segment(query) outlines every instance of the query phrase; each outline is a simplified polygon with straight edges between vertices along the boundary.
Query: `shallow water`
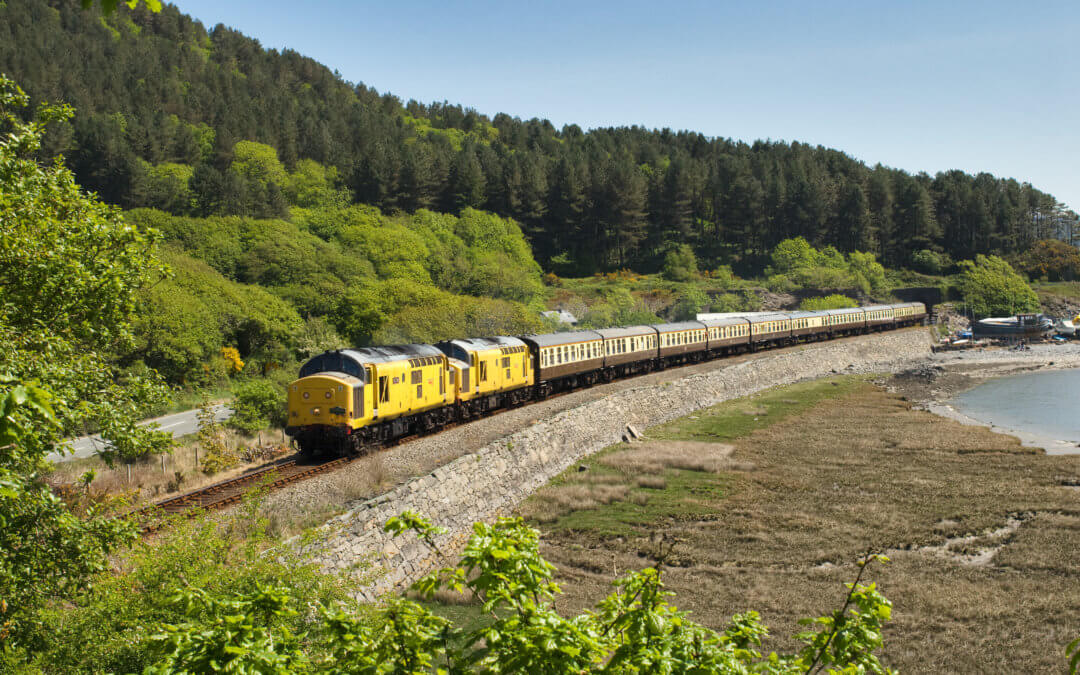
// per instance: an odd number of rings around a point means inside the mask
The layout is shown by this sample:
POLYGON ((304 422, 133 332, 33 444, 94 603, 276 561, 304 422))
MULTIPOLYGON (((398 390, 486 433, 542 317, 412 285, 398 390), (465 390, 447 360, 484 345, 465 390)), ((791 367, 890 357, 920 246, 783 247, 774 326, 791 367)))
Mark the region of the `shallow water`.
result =
POLYGON ((981 422, 1059 440, 1080 443, 1080 369, 1044 371, 993 379, 953 398, 949 403, 958 412, 981 422))

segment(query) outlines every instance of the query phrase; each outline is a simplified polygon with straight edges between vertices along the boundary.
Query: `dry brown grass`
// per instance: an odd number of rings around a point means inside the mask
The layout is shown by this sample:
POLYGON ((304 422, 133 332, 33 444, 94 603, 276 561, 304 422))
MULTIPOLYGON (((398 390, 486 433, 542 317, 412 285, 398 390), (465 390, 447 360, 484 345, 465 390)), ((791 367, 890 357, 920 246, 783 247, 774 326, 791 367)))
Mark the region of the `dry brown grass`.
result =
MULTIPOLYGON (((665 517, 646 526, 630 524, 640 536, 614 537, 556 528, 544 534, 544 554, 561 569, 560 582, 568 596, 560 601, 560 610, 578 612, 610 592, 613 565, 623 571, 650 564, 641 554, 651 533, 662 530, 680 541, 665 580, 678 606, 709 626, 720 627, 734 613, 756 608, 777 637, 798 632, 797 618, 825 614, 843 603, 844 584, 856 576, 851 562, 869 548, 891 550, 892 564, 873 571, 872 579, 894 603, 893 621, 886 627, 885 661, 906 672, 1063 672, 1064 644, 1080 633, 1080 521, 1077 492, 1062 485, 1062 478, 1080 478, 1080 457, 1033 454, 1013 438, 913 410, 909 403, 868 384, 841 399, 822 402, 808 411, 736 439, 733 458, 751 468, 741 473, 722 470, 716 481, 726 480, 727 490, 699 497, 708 513, 665 517), (1003 528, 1012 513, 1023 521, 1014 532, 992 537, 983 533, 1003 528), (989 552, 985 565, 962 562, 989 552), (946 546, 966 533, 978 536, 946 546)), ((616 463, 635 470, 650 463, 632 450, 616 463)), ((794 646, 785 636, 769 639, 766 648, 787 650, 794 646)))
POLYGON ((600 463, 631 476, 642 474, 658 474, 669 468, 706 472, 717 472, 730 466, 730 456, 735 448, 728 444, 718 443, 683 441, 671 441, 669 442, 646 442, 630 445, 627 449, 609 453, 601 457, 600 463))
POLYGON ((574 484, 549 487, 537 494, 537 498, 527 503, 527 508, 523 510, 522 515, 535 521, 544 523, 553 522, 559 518, 572 512, 591 509, 627 498, 629 486, 622 484, 588 483, 574 483, 574 484))
POLYGON ((380 452, 357 459, 349 464, 347 468, 327 474, 320 479, 318 490, 299 499, 287 499, 273 500, 261 508, 261 515, 269 519, 274 533, 287 536, 322 524, 347 510, 352 502, 372 498, 389 488, 390 476, 380 452))
POLYGON ((661 476, 648 475, 638 477, 635 481, 638 487, 650 489, 665 489, 667 482, 665 478, 661 476))
POLYGON ((263 465, 275 458, 287 455, 289 451, 278 432, 264 432, 260 435, 247 436, 233 430, 223 431, 225 441, 230 448, 246 449, 257 447, 261 441, 264 450, 272 444, 279 446, 278 452, 267 452, 265 456, 249 461, 243 461, 228 470, 209 475, 203 473, 201 461, 206 456, 193 438, 177 446, 172 453, 164 456, 154 456, 128 466, 119 464, 113 469, 96 457, 58 463, 49 477, 50 483, 58 486, 76 482, 86 471, 93 471, 95 476, 92 486, 94 490, 115 494, 133 494, 137 501, 154 501, 234 477, 263 465))

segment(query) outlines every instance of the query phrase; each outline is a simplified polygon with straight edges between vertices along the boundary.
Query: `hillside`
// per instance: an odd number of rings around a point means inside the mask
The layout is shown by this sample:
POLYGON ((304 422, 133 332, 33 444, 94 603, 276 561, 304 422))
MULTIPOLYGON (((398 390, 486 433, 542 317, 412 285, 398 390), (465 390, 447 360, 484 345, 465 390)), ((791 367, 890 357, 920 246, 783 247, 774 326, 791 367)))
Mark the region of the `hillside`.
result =
POLYGON ((345 81, 325 66, 291 51, 266 50, 255 40, 221 25, 208 30, 172 5, 157 14, 123 7, 106 18, 68 0, 29 0, 0 4, 0 71, 15 79, 35 100, 64 100, 77 108, 76 118, 51 130, 43 157, 63 152, 81 184, 124 208, 153 207, 179 215, 287 218, 291 206, 311 207, 330 196, 395 212, 485 210, 520 222, 541 265, 561 275, 583 275, 623 268, 655 272, 671 246, 688 243, 707 269, 728 263, 742 276, 759 274, 769 250, 783 239, 802 235, 815 245, 875 252, 887 266, 908 265, 924 248, 960 260, 981 253, 1012 254, 1054 234, 1064 219, 1076 219, 1051 196, 1016 180, 953 171, 932 176, 867 165, 839 151, 797 143, 741 142, 670 129, 553 127, 547 120, 488 116, 458 105, 409 102, 345 81), (308 192, 278 176, 236 169, 241 141, 254 141, 274 148, 287 172, 321 176, 329 190, 308 192))

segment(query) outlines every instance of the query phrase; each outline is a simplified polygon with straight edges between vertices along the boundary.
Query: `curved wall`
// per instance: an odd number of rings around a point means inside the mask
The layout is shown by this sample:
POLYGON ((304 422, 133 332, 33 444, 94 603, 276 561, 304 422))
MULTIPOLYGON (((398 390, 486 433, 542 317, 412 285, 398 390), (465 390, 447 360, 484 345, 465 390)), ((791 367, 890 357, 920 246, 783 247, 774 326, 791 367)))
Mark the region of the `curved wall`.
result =
POLYGON ((836 373, 882 372, 907 367, 930 353, 931 337, 928 330, 917 328, 833 342, 808 345, 781 353, 766 353, 739 363, 716 362, 716 369, 662 384, 628 389, 559 413, 401 485, 383 495, 357 504, 321 527, 322 540, 308 551, 322 565, 348 574, 359 561, 371 559, 386 571, 363 594, 366 600, 406 585, 443 563, 411 534, 394 539, 380 529, 387 519, 405 510, 417 511, 449 531, 436 541, 445 553, 459 553, 471 532, 472 523, 509 514, 525 497, 583 457, 625 439, 632 431, 663 423, 725 400, 742 397, 769 387, 836 373))

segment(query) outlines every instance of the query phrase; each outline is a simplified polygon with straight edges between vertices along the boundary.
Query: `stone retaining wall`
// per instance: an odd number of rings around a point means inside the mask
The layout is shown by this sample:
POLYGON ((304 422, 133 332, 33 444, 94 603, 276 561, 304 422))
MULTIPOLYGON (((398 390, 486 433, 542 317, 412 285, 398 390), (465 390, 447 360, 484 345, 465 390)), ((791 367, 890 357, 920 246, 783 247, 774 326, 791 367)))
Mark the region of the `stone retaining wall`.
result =
POLYGON ((930 354, 930 334, 924 330, 908 330, 839 342, 816 344, 783 353, 766 353, 739 363, 717 362, 715 370, 666 383, 623 390, 550 417, 399 486, 384 495, 351 506, 347 512, 323 525, 323 540, 312 552, 321 565, 347 574, 359 561, 372 558, 387 571, 363 594, 367 600, 410 583, 444 562, 411 535, 392 538, 380 529, 387 519, 407 509, 418 512, 449 531, 436 542, 445 553, 460 553, 471 531, 471 523, 507 514, 528 495, 580 459, 628 437, 628 427, 642 430, 726 400, 745 396, 766 388, 835 373, 881 372, 906 367, 930 354))

